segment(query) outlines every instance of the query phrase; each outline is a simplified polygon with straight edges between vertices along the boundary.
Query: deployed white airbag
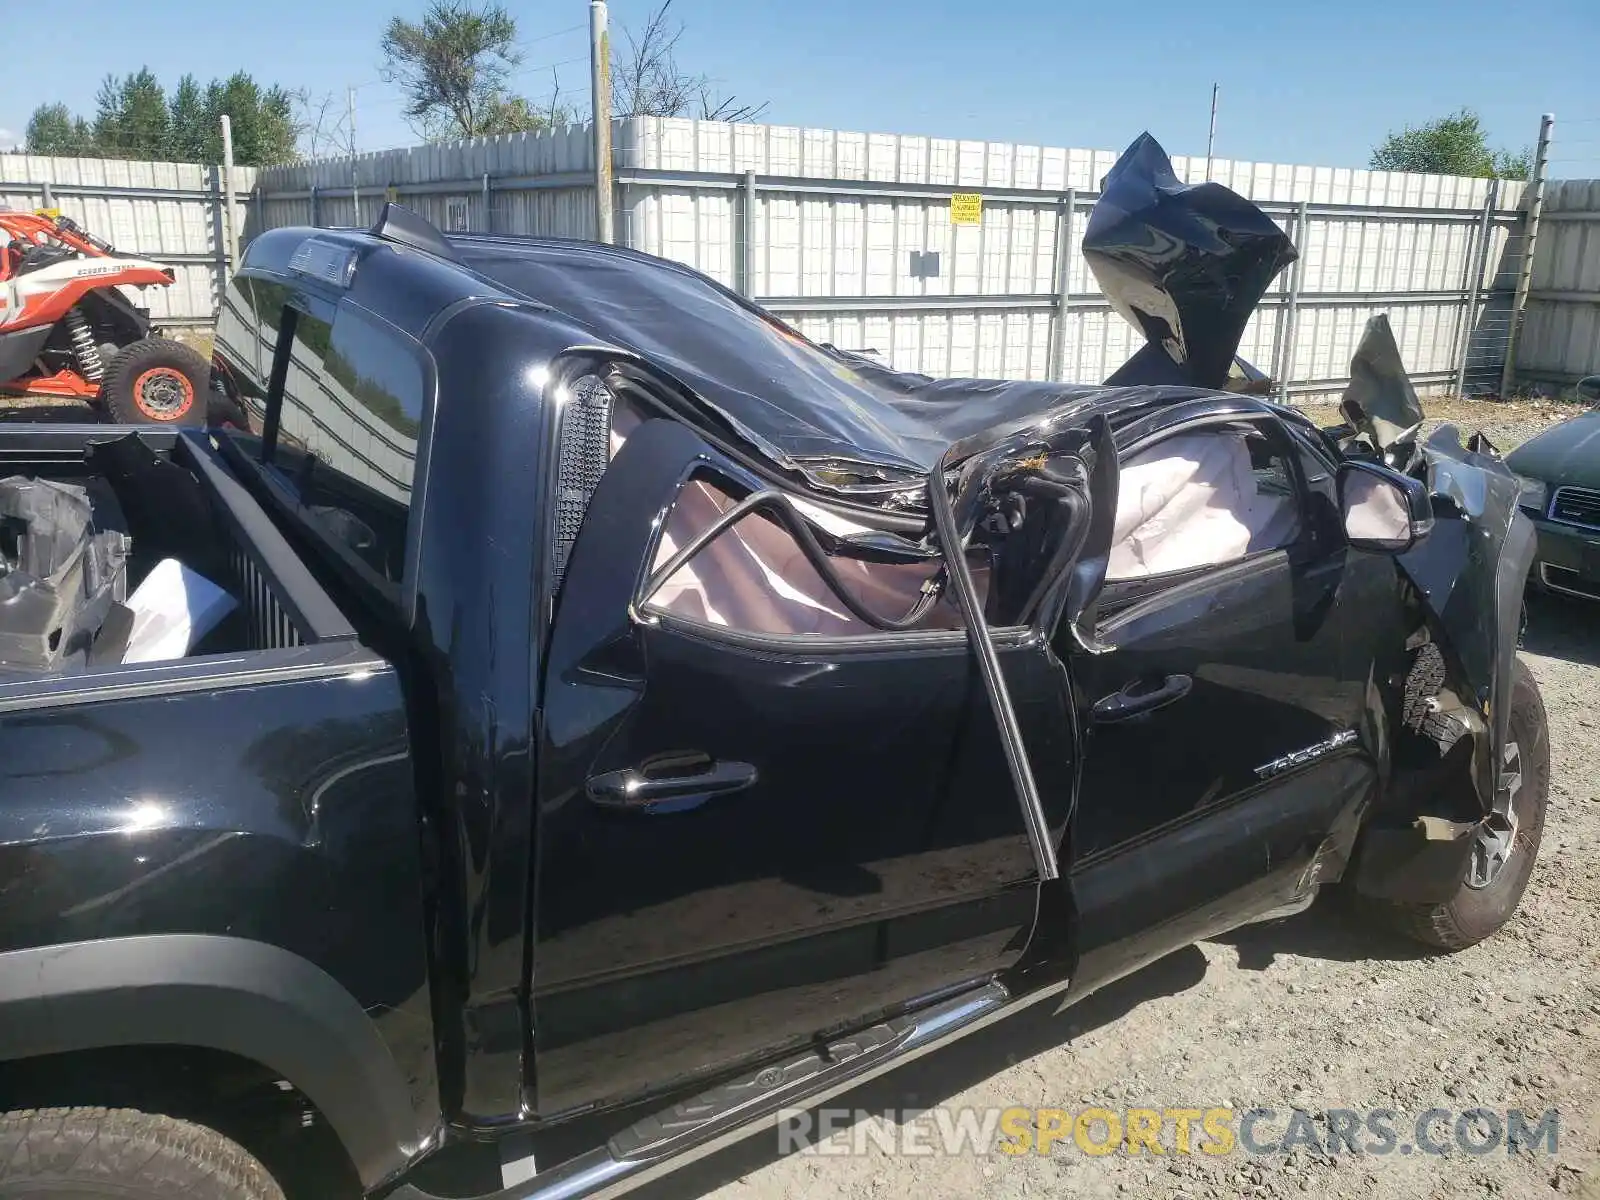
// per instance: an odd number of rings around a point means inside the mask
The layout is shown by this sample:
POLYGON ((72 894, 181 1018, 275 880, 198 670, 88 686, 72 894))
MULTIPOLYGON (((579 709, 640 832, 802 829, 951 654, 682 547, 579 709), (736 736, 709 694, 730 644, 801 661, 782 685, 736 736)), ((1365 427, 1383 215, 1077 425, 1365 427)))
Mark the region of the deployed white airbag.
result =
POLYGON ((1180 435, 1160 443, 1122 465, 1112 547, 1106 579, 1110 580, 1137 578, 1239 560, 1253 551, 1281 546, 1294 537, 1298 523, 1293 498, 1263 490, 1253 470, 1245 434, 1230 430, 1180 435))

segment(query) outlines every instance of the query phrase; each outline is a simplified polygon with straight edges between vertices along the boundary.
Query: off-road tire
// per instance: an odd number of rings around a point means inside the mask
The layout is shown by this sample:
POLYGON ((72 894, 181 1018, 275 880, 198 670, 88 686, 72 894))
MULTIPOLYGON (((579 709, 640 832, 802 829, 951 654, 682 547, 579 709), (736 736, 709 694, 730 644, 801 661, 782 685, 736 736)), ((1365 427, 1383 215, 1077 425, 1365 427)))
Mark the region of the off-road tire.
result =
POLYGON ((1463 878, 1451 899, 1437 904, 1404 903, 1365 898, 1359 909, 1411 939, 1448 951, 1462 950, 1494 934, 1509 922, 1521 900, 1537 856, 1546 812, 1550 770, 1550 751, 1545 710, 1534 676, 1520 659, 1514 660, 1510 720, 1510 739, 1518 744, 1521 759, 1522 785, 1515 804, 1518 823, 1512 855, 1487 886, 1473 889, 1463 878))
POLYGON ((99 402, 112 421, 119 424, 142 424, 196 426, 205 424, 209 386, 210 364, 194 350, 177 341, 162 337, 149 337, 123 347, 106 367, 101 383, 99 402))
POLYGON ((48 1108, 0 1113, 0 1200, 164 1200, 181 1196, 204 1200, 285 1200, 281 1189, 259 1162, 239 1145, 203 1126, 128 1109, 82 1108, 48 1108))

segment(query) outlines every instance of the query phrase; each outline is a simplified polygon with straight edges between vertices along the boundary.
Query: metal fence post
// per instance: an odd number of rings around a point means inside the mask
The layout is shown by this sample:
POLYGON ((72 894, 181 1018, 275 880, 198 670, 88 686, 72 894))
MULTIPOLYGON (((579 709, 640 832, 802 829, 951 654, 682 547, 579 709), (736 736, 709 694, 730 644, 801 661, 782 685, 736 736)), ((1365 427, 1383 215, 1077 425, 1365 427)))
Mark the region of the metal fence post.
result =
POLYGON ((740 264, 741 293, 747 298, 755 298, 755 263, 754 250, 756 202, 756 175, 753 169, 745 172, 742 185, 741 235, 743 246, 740 264))
POLYGON ((481 203, 483 214, 483 233, 493 233, 492 216, 490 175, 486 172, 482 174, 481 185, 481 203))
POLYGON ((320 216, 319 191, 318 186, 313 183, 310 187, 310 199, 311 223, 313 227, 320 227, 321 223, 320 216))
POLYGON ((1499 394, 1503 398, 1510 394, 1515 372, 1519 332, 1530 288, 1539 222, 1542 211, 1546 170, 1554 120, 1553 114, 1542 115, 1531 184, 1531 190, 1524 226, 1524 244, 1508 328, 1506 355, 1502 370, 1499 394))
POLYGON ((1497 204, 1499 189, 1499 179, 1489 181, 1486 198, 1475 233, 1475 240, 1469 238, 1468 253, 1468 269, 1470 273, 1460 321, 1460 340, 1454 375, 1454 392, 1459 397, 1465 395, 1465 375, 1475 329, 1477 306, 1486 267, 1490 236, 1490 223, 1497 204))
POLYGON ((1068 321, 1070 312, 1072 263, 1072 237, 1075 224, 1076 189, 1068 189, 1058 208, 1058 229, 1056 267, 1056 281, 1057 287, 1055 320, 1050 346, 1048 376, 1051 381, 1064 382, 1068 321))
MULTIPOLYGON (((1280 332, 1282 346, 1278 393, 1279 404, 1288 404, 1291 378, 1294 369, 1295 347, 1295 325, 1305 258, 1302 252, 1296 259, 1291 270, 1290 288, 1286 307, 1283 313, 1280 332)), ((1302 199, 1296 209, 1294 242, 1297 248, 1304 245, 1309 232, 1308 202, 1302 199)))

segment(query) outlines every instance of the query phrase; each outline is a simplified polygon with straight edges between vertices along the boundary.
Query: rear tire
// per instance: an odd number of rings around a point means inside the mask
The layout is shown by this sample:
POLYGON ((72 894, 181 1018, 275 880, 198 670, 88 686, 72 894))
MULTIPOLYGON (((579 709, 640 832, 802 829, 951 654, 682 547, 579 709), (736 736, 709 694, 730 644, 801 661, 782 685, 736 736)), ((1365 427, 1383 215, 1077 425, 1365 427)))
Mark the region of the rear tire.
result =
POLYGON ((285 1200, 281 1189, 259 1162, 239 1145, 203 1126, 132 1110, 93 1108, 54 1108, 0 1113, 0 1200, 163 1200, 180 1195, 198 1200, 285 1200))
POLYGON ((207 396, 206 425, 213 428, 232 427, 244 433, 252 432, 249 412, 229 383, 214 367, 211 372, 207 396))
POLYGON ((1496 933, 1509 922, 1522 898, 1538 853, 1547 806, 1550 766, 1547 720, 1539 689, 1528 667, 1518 657, 1513 666, 1509 741, 1517 743, 1522 781, 1512 807, 1518 822, 1510 856, 1485 886, 1473 887, 1464 875, 1451 899, 1439 904, 1418 904, 1366 899, 1360 908, 1407 937, 1450 952, 1464 949, 1496 933))
POLYGON ((106 368, 98 399, 114 423, 198 426, 205 422, 211 365, 195 351, 181 343, 162 337, 150 337, 124 346, 106 368))

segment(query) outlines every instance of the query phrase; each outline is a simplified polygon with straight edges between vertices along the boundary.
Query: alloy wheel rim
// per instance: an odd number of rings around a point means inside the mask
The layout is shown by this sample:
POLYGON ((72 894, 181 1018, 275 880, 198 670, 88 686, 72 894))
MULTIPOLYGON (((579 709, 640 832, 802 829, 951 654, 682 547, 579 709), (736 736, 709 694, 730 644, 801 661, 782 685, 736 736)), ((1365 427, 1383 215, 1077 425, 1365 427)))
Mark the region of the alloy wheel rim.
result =
POLYGON ((1517 805, 1523 782, 1520 746, 1517 741, 1507 740, 1504 750, 1502 767, 1499 776, 1499 791, 1503 799, 1504 811, 1499 806, 1483 820, 1474 837, 1466 882, 1468 887, 1478 890, 1491 886, 1499 877, 1515 854, 1517 837, 1520 824, 1517 805))

